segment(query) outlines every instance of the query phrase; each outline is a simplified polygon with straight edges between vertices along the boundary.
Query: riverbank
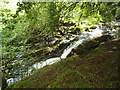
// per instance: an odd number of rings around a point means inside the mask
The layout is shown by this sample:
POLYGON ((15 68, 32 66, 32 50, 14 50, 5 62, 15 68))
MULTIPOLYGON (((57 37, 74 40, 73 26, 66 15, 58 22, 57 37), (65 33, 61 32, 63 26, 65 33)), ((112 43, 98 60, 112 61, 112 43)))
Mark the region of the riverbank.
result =
POLYGON ((119 49, 120 43, 120 39, 114 39, 100 44, 100 45, 88 53, 84 55, 82 55, 83 57, 80 56, 79 53, 76 55, 74 55, 59 62, 57 62, 51 65, 43 67, 42 69, 36 71, 33 75, 27 76, 20 81, 15 84, 10 85, 7 89, 12 88, 117 88, 119 87, 118 70, 119 63, 119 59, 120 51, 119 53, 120 47, 119 49))

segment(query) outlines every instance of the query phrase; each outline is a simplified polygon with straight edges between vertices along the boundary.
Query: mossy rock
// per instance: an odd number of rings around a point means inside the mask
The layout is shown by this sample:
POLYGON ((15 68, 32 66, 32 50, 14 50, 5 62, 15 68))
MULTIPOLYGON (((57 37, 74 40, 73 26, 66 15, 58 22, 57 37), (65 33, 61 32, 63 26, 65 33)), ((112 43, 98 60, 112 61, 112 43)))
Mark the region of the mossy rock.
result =
POLYGON ((80 27, 77 27, 73 30, 76 31, 80 31, 80 27))
POLYGON ((46 53, 50 52, 48 48, 49 47, 43 47, 37 50, 35 50, 29 53, 29 55, 33 56, 42 55, 46 53))
POLYGON ((81 31, 81 27, 75 27, 72 32, 72 34, 79 34, 81 31))

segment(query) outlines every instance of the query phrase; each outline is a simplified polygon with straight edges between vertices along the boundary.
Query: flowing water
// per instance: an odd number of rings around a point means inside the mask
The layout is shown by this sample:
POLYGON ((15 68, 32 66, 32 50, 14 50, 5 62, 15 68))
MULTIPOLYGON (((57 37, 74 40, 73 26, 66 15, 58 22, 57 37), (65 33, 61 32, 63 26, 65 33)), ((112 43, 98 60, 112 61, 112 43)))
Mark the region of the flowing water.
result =
MULTIPOLYGON (((19 82, 18 81, 22 78, 29 75, 30 73, 31 75, 31 72, 35 69, 39 69, 47 65, 50 65, 61 60, 61 59, 65 59, 69 54, 72 50, 73 49, 78 47, 76 46, 78 46, 84 42, 85 41, 87 41, 94 38, 95 37, 101 36, 103 31, 103 28, 100 28, 98 25, 97 28, 92 30, 92 32, 87 32, 85 31, 81 33, 83 34, 78 35, 75 37, 73 42, 65 49, 60 57, 56 57, 48 59, 45 61, 38 62, 34 64, 29 68, 27 72, 25 72, 24 76, 20 77, 22 76, 16 76, 16 78, 11 78, 7 80, 8 86, 13 83, 19 82)), ((69 41, 65 41, 67 42, 71 41, 70 39, 69 41)), ((112 33, 112 30, 111 31, 112 33)), ((73 38, 72 39, 73 41, 73 38)))

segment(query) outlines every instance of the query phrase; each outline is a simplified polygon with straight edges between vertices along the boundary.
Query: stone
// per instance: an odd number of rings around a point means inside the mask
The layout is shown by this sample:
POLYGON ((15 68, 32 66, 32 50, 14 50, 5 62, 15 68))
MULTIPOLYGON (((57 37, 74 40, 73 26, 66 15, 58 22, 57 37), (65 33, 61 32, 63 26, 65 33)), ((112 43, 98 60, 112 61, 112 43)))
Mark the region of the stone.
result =
POLYGON ((96 29, 98 27, 94 26, 91 26, 90 29, 96 29))
POLYGON ((85 31, 90 31, 89 28, 86 28, 85 31))

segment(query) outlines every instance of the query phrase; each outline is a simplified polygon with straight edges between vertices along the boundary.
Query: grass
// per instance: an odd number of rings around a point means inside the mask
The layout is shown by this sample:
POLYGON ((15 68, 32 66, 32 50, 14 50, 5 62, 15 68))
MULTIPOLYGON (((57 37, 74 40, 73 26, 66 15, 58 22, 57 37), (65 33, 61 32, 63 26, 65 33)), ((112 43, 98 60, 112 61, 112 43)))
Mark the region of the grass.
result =
POLYGON ((47 66, 39 70, 35 73, 33 75, 27 76, 20 81, 15 84, 11 85, 5 89, 14 88, 119 88, 119 84, 118 73, 119 59, 118 59, 120 54, 119 49, 119 45, 118 45, 120 40, 118 41, 110 41, 106 42, 99 47, 93 50, 85 57, 73 56, 59 62, 52 64, 54 65, 47 66))

